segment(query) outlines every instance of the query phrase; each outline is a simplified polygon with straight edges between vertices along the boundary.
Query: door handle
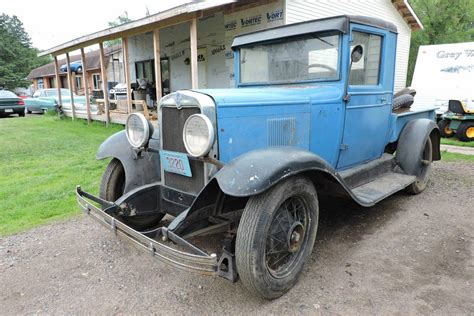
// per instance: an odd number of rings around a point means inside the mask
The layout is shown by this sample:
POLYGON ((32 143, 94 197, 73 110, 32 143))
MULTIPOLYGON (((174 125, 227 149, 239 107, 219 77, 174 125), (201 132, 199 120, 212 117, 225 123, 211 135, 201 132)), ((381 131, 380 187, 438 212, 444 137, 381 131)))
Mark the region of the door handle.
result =
POLYGON ((381 97, 379 100, 380 102, 385 103, 387 100, 387 98, 385 97, 381 97))

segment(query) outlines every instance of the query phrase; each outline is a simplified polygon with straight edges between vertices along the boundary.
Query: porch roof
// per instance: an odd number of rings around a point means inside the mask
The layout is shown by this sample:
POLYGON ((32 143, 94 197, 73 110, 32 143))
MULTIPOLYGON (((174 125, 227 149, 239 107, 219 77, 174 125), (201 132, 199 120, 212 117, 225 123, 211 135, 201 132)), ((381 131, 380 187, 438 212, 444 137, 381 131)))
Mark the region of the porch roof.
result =
POLYGON ((186 3, 177 7, 148 16, 134 21, 83 36, 43 51, 38 54, 38 56, 43 56, 51 54, 57 55, 109 40, 147 32, 160 27, 184 22, 189 20, 196 16, 199 12, 230 4, 236 2, 236 0, 210 0, 204 1, 186 3))

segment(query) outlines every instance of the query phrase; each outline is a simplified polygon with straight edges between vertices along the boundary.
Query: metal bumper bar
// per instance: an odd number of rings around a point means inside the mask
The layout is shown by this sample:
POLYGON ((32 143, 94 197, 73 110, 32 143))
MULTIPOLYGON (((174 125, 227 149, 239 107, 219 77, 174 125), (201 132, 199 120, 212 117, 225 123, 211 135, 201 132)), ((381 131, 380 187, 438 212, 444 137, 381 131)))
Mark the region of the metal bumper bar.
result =
POLYGON ((90 194, 82 191, 80 185, 76 189, 76 197, 79 205, 83 212, 91 217, 121 237, 129 241, 134 245, 150 254, 160 260, 177 268, 213 275, 217 273, 218 262, 216 254, 208 254, 172 232, 165 227, 159 228, 156 235, 165 242, 169 240, 173 242, 180 247, 187 249, 189 252, 182 251, 171 247, 163 243, 150 238, 124 224, 97 207, 86 199, 87 198, 100 203, 100 199, 96 198, 92 199, 90 194))

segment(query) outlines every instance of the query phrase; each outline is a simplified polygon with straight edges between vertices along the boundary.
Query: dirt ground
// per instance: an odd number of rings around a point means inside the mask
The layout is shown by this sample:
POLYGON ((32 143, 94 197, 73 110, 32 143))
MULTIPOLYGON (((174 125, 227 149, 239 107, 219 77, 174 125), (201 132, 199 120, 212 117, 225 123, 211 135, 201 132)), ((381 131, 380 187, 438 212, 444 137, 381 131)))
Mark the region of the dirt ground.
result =
POLYGON ((474 190, 474 165, 467 163, 435 163, 433 177, 428 189, 422 195, 412 196, 400 193, 369 209, 359 207, 350 202, 332 200, 321 202, 321 220, 314 251, 299 282, 288 294, 274 301, 264 301, 249 295, 240 282, 233 284, 221 278, 214 278, 176 270, 137 250, 126 242, 122 242, 90 219, 84 217, 35 229, 28 232, 0 239, 0 314, 48 313, 97 313, 216 314, 334 314, 397 314, 474 314, 474 190))

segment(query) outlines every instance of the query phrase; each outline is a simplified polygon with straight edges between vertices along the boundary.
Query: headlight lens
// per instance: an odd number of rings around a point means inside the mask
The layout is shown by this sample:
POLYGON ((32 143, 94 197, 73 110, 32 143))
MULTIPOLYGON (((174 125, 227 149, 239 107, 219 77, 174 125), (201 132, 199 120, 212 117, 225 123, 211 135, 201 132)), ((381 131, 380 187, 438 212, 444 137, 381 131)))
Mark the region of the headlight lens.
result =
POLYGON ((136 148, 140 148, 146 145, 150 137, 150 125, 144 115, 140 113, 133 113, 128 116, 126 123, 126 135, 129 142, 131 146, 136 148))
POLYGON ((187 151, 191 156, 196 157, 200 157, 204 156, 208 154, 214 142, 214 130, 211 122, 207 116, 200 114, 194 114, 189 117, 186 121, 184 125, 183 134, 183 141, 187 151))

